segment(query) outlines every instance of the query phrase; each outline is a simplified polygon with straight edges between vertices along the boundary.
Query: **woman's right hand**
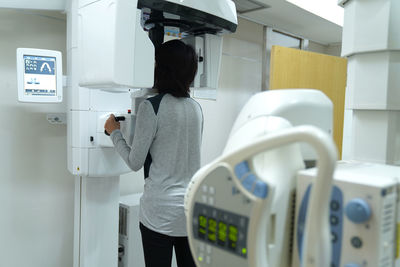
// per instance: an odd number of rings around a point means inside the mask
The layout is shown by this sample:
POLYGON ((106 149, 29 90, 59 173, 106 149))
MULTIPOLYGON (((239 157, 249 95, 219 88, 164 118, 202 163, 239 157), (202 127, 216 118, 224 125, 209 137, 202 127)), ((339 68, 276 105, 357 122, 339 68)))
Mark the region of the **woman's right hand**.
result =
POLYGON ((109 118, 107 120, 104 126, 106 132, 111 135, 114 130, 120 129, 120 123, 115 120, 115 118, 114 114, 111 114, 109 118))

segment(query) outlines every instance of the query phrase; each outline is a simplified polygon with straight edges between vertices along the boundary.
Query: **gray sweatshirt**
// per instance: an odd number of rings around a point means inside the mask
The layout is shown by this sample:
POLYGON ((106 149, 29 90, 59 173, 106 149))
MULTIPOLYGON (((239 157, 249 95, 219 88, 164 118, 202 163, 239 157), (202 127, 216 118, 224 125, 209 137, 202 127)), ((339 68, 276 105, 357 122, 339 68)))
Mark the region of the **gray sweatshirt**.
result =
POLYGON ((203 117, 200 105, 191 98, 177 98, 167 94, 160 94, 141 103, 137 114, 135 130, 132 147, 129 147, 124 139, 120 130, 112 131, 111 138, 117 151, 131 169, 137 171, 144 166, 145 178, 144 192, 140 202, 140 212, 139 219, 142 224, 153 231, 170 236, 187 236, 186 227, 186 219, 184 213, 184 196, 187 186, 195 172, 200 168, 200 151, 202 135, 203 117))

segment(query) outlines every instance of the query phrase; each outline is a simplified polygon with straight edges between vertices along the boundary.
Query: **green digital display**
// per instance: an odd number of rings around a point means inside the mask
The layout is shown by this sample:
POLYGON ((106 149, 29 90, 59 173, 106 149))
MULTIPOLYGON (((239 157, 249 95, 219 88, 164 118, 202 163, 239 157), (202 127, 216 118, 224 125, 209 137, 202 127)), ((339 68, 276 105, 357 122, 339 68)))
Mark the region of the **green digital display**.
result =
MULTIPOLYGON (((244 258, 247 258, 248 253, 247 248, 247 234, 249 222, 249 218, 245 216, 237 214, 199 203, 196 203, 194 208, 193 217, 193 234, 200 242, 214 246, 217 248, 244 258)), ((205 260, 201 254, 198 259, 200 263, 205 260)))
POLYGON ((227 237, 227 224, 221 221, 220 221, 218 225, 218 244, 222 246, 225 246, 226 241, 227 237))
POLYGON ((236 226, 232 225, 230 225, 229 228, 229 232, 228 236, 229 240, 229 248, 233 250, 236 250, 238 238, 238 228, 236 226))
POLYGON ((207 231, 207 218, 205 216, 201 215, 199 217, 199 222, 198 220, 199 224, 198 233, 199 237, 204 238, 205 238, 207 231))
POLYGON ((218 221, 213 218, 208 218, 203 215, 198 215, 198 235, 203 239, 207 238, 210 242, 214 243, 217 242, 221 246, 225 247, 228 242, 228 248, 233 249, 231 250, 236 250, 237 246, 238 236, 238 228, 233 225, 229 225, 223 221, 218 221))
POLYGON ((208 240, 212 242, 216 242, 216 237, 217 225, 217 221, 215 219, 211 218, 209 218, 208 221, 208 240))

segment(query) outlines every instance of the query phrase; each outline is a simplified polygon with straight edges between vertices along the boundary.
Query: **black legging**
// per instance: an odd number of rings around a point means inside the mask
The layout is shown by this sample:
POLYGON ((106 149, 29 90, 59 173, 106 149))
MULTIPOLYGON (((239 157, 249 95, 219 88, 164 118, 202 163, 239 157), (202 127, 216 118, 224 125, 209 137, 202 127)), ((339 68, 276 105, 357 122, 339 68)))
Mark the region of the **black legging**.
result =
POLYGON ((196 266, 193 259, 191 254, 187 237, 175 237, 162 234, 153 231, 149 229, 140 223, 140 229, 142 237, 142 241, 144 254, 145 263, 146 267, 170 267, 172 260, 172 250, 174 246, 174 248, 178 267, 194 267, 196 266))

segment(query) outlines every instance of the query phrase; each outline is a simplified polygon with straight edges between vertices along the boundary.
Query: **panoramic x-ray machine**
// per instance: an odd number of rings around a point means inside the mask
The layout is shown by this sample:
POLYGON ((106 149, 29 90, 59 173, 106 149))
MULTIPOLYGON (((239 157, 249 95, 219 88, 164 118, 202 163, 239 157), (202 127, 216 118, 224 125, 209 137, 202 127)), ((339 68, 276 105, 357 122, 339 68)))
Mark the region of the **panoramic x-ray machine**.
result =
POLYGON ((110 139, 104 132, 104 123, 111 112, 121 118, 121 129, 126 139, 131 140, 137 106, 151 92, 154 76, 154 56, 155 46, 162 44, 165 30, 174 31, 187 42, 193 44, 199 56, 199 72, 193 87, 217 88, 222 47, 222 39, 221 34, 235 31, 237 26, 236 8, 231 0, 120 0, 69 0, 67 10, 68 93, 68 169, 75 177, 75 196, 74 267, 107 267, 118 266, 118 217, 119 195, 119 176, 131 171, 115 151, 110 139))

